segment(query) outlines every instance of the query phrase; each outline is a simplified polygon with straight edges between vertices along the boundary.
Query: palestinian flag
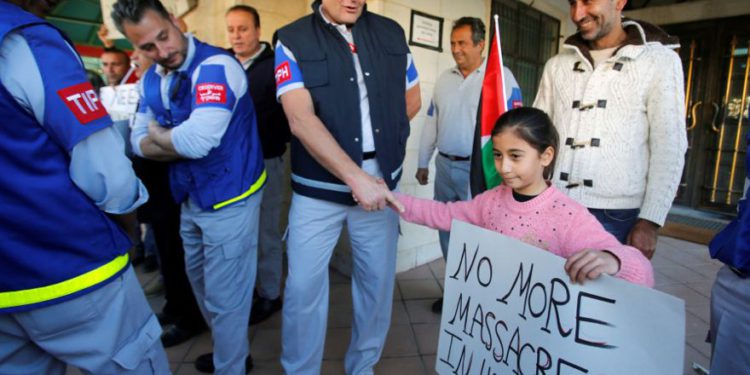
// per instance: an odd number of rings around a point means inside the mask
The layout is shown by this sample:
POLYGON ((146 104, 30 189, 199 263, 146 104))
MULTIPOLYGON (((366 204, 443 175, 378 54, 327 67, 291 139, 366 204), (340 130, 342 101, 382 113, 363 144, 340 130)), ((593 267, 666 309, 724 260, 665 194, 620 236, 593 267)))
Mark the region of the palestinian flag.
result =
POLYGON ((506 95, 501 46, 498 22, 498 16, 494 15, 494 31, 491 39, 481 94, 472 154, 470 183, 472 196, 476 196, 484 191, 498 186, 501 182, 501 178, 494 165, 494 161, 491 138, 491 132, 497 119, 508 110, 508 102, 506 95))

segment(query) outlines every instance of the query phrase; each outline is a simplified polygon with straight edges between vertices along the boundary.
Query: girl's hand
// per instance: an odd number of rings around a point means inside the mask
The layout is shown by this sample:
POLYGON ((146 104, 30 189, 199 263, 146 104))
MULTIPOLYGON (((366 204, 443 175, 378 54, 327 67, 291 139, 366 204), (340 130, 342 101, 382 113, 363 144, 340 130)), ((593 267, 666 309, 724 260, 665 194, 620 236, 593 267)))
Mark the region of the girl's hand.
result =
POLYGON ((607 251, 587 249, 574 254, 568 258, 564 267, 565 271, 569 275, 571 282, 583 284, 586 279, 594 280, 598 278, 603 274, 614 275, 619 271, 620 265, 619 259, 611 253, 607 251))

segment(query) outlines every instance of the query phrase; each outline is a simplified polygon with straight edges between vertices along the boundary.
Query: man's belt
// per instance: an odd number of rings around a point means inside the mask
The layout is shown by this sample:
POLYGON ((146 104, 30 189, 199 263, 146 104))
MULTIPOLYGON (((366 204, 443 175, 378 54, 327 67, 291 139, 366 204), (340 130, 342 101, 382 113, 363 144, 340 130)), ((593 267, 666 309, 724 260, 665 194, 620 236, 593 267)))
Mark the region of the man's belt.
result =
POLYGON ((438 154, 452 161, 466 161, 470 160, 470 156, 457 156, 444 153, 439 151, 438 154))
POLYGON ((376 151, 372 151, 368 152, 364 152, 363 155, 362 159, 365 160, 374 159, 376 156, 376 151))

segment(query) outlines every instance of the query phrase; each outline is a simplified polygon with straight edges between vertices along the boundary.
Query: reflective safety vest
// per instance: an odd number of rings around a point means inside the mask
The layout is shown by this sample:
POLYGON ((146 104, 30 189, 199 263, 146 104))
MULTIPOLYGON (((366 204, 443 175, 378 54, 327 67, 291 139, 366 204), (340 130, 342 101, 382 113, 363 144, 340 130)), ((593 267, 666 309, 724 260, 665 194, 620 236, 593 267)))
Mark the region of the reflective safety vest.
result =
POLYGON ((42 124, 17 101, 0 82, 0 202, 0 314, 25 311, 72 299, 104 285, 128 268, 127 250, 131 244, 125 233, 76 186, 69 176, 70 152, 77 143, 94 133, 112 124, 88 81, 80 59, 72 51, 72 45, 61 32, 45 21, 6 2, 0 2, 0 42, 11 32, 17 32, 27 41, 37 61, 44 85, 45 111, 42 124))
MULTIPOLYGON (((254 105, 248 91, 239 98, 233 109, 231 120, 218 147, 211 150, 205 157, 198 159, 183 159, 170 163, 170 181, 173 198, 179 203, 184 202, 188 197, 204 210, 216 210, 249 197, 263 187, 266 178, 261 147, 258 136, 254 105)), ((149 108, 161 126, 171 128, 178 126, 187 119, 195 108, 209 100, 225 103, 234 102, 234 94, 228 86, 222 65, 201 65, 207 58, 220 54, 229 55, 226 51, 201 42, 193 37, 195 49, 194 54, 186 69, 175 72, 176 76, 171 83, 169 98, 169 110, 163 105, 161 93, 161 76, 155 72, 156 66, 152 66, 143 78, 144 104, 149 108), (195 71, 201 67, 197 83, 195 86, 192 80, 195 71), (210 75, 213 79, 203 83, 203 74, 210 75)))

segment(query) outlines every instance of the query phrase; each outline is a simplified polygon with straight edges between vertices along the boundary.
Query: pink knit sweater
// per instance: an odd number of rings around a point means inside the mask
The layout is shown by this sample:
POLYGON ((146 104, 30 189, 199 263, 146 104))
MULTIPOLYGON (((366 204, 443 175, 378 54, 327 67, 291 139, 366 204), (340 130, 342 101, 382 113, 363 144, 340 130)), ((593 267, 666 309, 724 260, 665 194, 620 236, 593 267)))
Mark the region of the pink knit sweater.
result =
POLYGON ((652 287, 654 283, 653 269, 649 260, 638 250, 634 247, 623 245, 612 235, 608 233, 588 210, 555 188, 550 187, 536 197, 526 202, 518 202, 513 198, 511 189, 503 185, 482 194, 469 201, 446 203, 421 199, 397 193, 397 197, 404 205, 406 209, 401 215, 404 220, 449 232, 452 219, 458 219, 520 240, 531 245, 544 249, 565 258, 585 249, 608 250, 620 260, 620 270, 615 276, 634 283, 652 287))

